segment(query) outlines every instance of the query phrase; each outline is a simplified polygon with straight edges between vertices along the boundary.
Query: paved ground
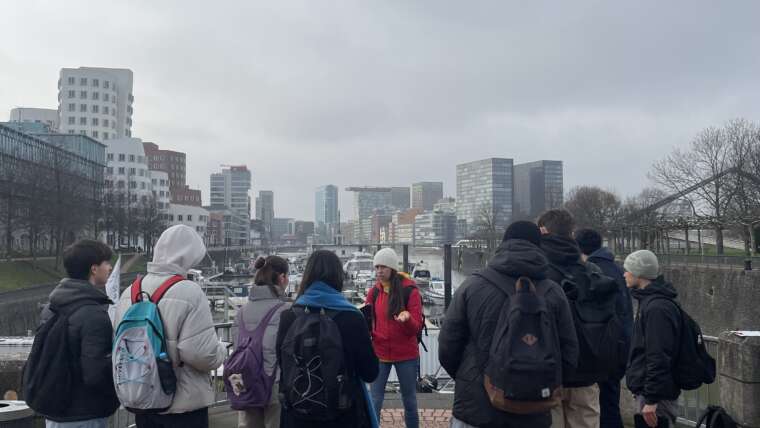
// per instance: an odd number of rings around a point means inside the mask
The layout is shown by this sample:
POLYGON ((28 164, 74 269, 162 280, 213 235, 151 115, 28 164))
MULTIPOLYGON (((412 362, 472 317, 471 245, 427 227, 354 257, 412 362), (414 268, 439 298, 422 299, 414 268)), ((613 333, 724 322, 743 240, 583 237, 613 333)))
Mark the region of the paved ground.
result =
MULTIPOLYGON (((420 428, 448 428, 451 417, 451 410, 439 409, 419 409, 420 428)), ((405 428, 403 409, 383 409, 381 417, 381 428, 405 428)))

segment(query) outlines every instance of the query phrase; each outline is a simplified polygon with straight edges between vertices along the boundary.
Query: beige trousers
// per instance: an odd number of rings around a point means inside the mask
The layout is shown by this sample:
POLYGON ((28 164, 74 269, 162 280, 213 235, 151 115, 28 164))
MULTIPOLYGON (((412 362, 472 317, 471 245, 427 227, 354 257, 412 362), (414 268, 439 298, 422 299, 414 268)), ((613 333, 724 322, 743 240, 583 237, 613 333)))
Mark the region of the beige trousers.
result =
POLYGON ((561 405, 552 409, 552 428, 600 428, 600 422, 599 386, 595 384, 591 386, 576 388, 563 388, 561 405))
POLYGON ((257 409, 242 411, 238 411, 238 428, 280 428, 280 423, 281 405, 278 396, 278 385, 276 382, 273 386, 272 394, 269 405, 262 409, 257 409))

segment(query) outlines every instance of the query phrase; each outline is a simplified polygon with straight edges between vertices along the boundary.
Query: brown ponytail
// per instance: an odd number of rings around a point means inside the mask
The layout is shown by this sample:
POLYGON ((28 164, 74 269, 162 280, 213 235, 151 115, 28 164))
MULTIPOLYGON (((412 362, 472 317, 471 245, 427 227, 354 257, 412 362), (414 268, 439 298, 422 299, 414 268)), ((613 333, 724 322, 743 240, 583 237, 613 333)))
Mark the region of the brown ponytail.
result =
POLYGON ((405 310, 403 292, 402 277, 396 270, 392 270, 390 281, 390 285, 387 309, 387 315, 388 319, 394 319, 392 318, 405 310))
POLYGON ((257 286, 268 286, 274 295, 280 296, 282 293, 278 285, 278 279, 281 274, 287 275, 289 272, 289 266, 286 260, 278 256, 269 256, 265 258, 261 257, 257 258, 253 265, 257 270, 254 279, 254 284, 257 286))

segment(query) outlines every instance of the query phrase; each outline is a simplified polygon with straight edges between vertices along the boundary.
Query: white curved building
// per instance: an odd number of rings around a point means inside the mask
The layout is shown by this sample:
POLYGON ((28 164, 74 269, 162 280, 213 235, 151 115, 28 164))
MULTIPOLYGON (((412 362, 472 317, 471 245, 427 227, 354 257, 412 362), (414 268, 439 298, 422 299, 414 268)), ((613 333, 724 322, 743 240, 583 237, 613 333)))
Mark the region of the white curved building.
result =
POLYGON ((150 170, 152 192, 157 204, 158 210, 168 210, 170 207, 170 200, 171 196, 170 191, 170 181, 168 172, 154 170, 150 170))
POLYGON ((142 141, 137 138, 120 138, 106 141, 106 159, 107 163, 106 172, 106 190, 127 195, 131 203, 144 202, 152 195, 152 175, 148 168, 147 160, 144 153, 142 141))
POLYGON ((62 133, 83 134, 102 141, 131 136, 133 105, 134 98, 132 93, 133 83, 133 74, 131 70, 122 69, 81 67, 76 69, 70 68, 61 69, 58 84, 58 103, 59 126, 62 133))

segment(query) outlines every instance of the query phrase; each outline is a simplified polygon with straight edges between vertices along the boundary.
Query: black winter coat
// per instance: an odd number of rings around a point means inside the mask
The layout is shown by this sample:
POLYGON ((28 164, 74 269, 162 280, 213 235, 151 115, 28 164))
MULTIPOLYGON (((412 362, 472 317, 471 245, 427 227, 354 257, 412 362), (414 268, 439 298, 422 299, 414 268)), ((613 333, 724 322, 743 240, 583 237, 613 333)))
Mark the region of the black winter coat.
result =
MULTIPOLYGON (((544 235, 541 239, 541 247, 551 265, 557 266, 561 269, 568 270, 571 266, 583 263, 581 257, 581 252, 575 240, 571 238, 564 237, 557 235, 544 235)), ((568 387, 583 387, 590 386, 609 377, 609 373, 602 371, 590 371, 581 372, 574 370, 566 370, 563 374, 563 386, 568 387)), ((549 267, 547 277, 561 285, 565 276, 559 270, 549 267)), ((579 361, 587 361, 594 356, 584 354, 582 347, 579 357, 579 361)), ((574 296, 572 290, 564 290, 570 299, 574 296)), ((590 262, 592 269, 602 273, 601 269, 590 262)))
MULTIPOLYGON (((459 420, 478 427, 549 427, 552 423, 550 413, 524 416, 502 412, 491 406, 483 384, 483 375, 495 329, 501 311, 505 310, 506 296, 494 285, 477 275, 472 275, 457 290, 447 311, 444 323, 439 336, 439 360, 442 366, 456 380, 453 414, 459 420)), ((519 276, 526 276, 549 287, 545 297, 557 323, 564 368, 575 366, 578 354, 578 344, 569 305, 561 289, 556 283, 546 280, 547 260, 538 247, 525 240, 510 240, 501 244, 488 266, 504 276, 505 280, 514 282, 519 276)))
MULTIPOLYGON (((340 331, 344 350, 344 360, 349 376, 356 380, 354 408, 339 419, 328 423, 300 420, 283 406, 281 417, 281 427, 286 428, 324 428, 328 427, 343 428, 358 428, 370 426, 369 417, 363 397, 363 392, 359 389, 364 387, 361 382, 372 382, 377 378, 379 371, 379 362, 374 352, 367 327, 366 321, 361 312, 347 311, 335 315, 334 321, 340 331)), ((282 362, 281 348, 288 331, 295 320, 296 314, 293 309, 282 311, 277 337, 277 360, 282 362)), ((282 385, 279 391, 283 391, 282 385)))
POLYGON ((626 338, 630 341, 633 327, 633 311, 631 295, 627 287, 625 282, 623 269, 616 263, 614 254, 607 248, 601 248, 588 256, 588 261, 599 267, 605 275, 612 278, 618 283, 620 291, 618 296, 617 307, 618 316, 621 321, 626 338))
POLYGON ((655 404, 662 400, 676 400, 680 394, 680 389, 676 386, 672 373, 682 328, 682 315, 673 300, 677 297, 677 291, 660 276, 645 288, 632 291, 633 297, 638 300, 639 305, 634 326, 628 367, 626 373, 626 384, 631 392, 644 397, 646 404, 655 404))
MULTIPOLYGON (((87 281, 71 279, 63 279, 50 295, 50 305, 74 310, 68 318, 68 339, 70 356, 73 363, 72 390, 59 392, 70 395, 70 404, 65 414, 59 415, 45 415, 48 419, 59 422, 69 422, 108 417, 118 409, 119 403, 113 384, 111 359, 113 330, 107 311, 107 305, 112 303, 104 293, 94 287, 87 281)), ((41 324, 51 318, 53 314, 46 305, 41 314, 41 324)))

